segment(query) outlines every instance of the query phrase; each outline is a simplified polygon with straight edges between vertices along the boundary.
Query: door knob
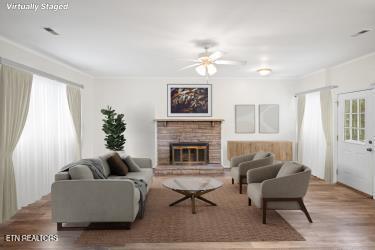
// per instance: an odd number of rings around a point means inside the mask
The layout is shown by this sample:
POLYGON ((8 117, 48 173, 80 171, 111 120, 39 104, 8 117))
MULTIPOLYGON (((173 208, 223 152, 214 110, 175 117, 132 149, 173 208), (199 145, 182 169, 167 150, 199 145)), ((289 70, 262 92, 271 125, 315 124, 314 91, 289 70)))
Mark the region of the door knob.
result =
POLYGON ((374 150, 372 148, 368 148, 366 149, 368 152, 372 152, 374 150))

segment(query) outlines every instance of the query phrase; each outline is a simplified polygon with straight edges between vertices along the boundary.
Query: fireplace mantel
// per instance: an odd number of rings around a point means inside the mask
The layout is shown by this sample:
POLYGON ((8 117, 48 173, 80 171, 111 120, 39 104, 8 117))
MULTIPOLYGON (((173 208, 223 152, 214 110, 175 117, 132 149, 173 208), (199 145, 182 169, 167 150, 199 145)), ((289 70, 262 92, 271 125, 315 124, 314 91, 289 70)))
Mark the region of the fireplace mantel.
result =
POLYGON ((170 122, 211 122, 211 126, 214 126, 216 122, 217 123, 221 123, 224 122, 224 119, 210 118, 158 118, 153 120, 156 122, 161 123, 163 123, 165 127, 170 122))
POLYGON ((178 122, 183 121, 187 121, 192 122, 190 121, 197 122, 203 121, 216 122, 223 122, 224 120, 225 119, 208 118, 158 118, 153 120, 156 122, 165 122, 174 121, 178 122))

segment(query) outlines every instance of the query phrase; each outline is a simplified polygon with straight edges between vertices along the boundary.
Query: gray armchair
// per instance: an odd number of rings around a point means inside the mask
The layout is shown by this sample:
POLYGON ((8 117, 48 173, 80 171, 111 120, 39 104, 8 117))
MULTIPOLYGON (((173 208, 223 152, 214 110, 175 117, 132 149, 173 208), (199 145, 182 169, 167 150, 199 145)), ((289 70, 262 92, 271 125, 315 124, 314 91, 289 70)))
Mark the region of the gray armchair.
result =
POLYGON ((247 190, 249 207, 253 201, 255 206, 263 209, 263 224, 266 224, 266 209, 283 210, 302 210, 311 224, 312 220, 304 204, 303 199, 307 191, 311 174, 311 170, 307 167, 295 162, 285 162, 250 170, 247 173, 247 179, 248 185, 247 190))
POLYGON ((230 164, 230 168, 232 179, 232 184, 234 184, 234 182, 239 183, 239 192, 241 195, 242 191, 242 185, 247 183, 246 182, 246 174, 248 170, 269 165, 273 164, 274 162, 274 156, 272 153, 266 152, 260 152, 248 155, 236 156, 232 158, 230 164))

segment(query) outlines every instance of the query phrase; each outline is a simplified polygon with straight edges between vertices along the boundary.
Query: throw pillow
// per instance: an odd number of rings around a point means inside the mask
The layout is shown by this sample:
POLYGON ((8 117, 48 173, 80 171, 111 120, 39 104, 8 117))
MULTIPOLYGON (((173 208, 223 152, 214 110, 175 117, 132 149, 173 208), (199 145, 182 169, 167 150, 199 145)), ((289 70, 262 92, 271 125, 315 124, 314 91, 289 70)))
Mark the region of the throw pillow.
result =
POLYGON ((111 156, 113 156, 114 153, 112 152, 107 154, 106 154, 99 157, 99 158, 102 162, 103 170, 103 175, 104 173, 105 177, 107 177, 111 174, 110 169, 110 167, 107 161, 111 156))
POLYGON ((294 162, 287 162, 283 164, 278 173, 276 177, 276 178, 281 177, 288 176, 302 171, 302 169, 303 169, 301 164, 294 162))
POLYGON ((133 160, 129 154, 128 156, 124 158, 124 161, 129 168, 129 171, 132 172, 141 172, 141 168, 139 166, 134 160, 134 158, 133 160))
POLYGON ((88 166, 82 165, 76 165, 76 166, 69 168, 69 174, 72 180, 89 179, 94 179, 93 173, 92 172, 88 166))
POLYGON ((122 176, 126 176, 128 172, 128 168, 127 166, 122 160, 118 153, 114 153, 112 156, 107 159, 107 161, 109 165, 111 174, 114 175, 122 176))
POLYGON ((253 160, 256 160, 263 159, 269 156, 271 154, 267 152, 257 152, 253 158, 253 160))

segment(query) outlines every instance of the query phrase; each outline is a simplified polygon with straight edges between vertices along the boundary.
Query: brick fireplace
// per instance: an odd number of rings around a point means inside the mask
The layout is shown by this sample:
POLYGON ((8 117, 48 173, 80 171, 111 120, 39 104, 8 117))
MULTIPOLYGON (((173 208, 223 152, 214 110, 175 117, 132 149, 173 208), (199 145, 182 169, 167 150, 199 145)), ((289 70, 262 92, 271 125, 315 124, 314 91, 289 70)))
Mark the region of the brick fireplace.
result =
POLYGON ((219 119, 156 119, 157 133, 157 155, 158 165, 175 165, 182 164, 180 165, 213 164, 221 164, 221 124, 223 120, 219 119), (207 145, 207 153, 206 157, 204 156, 203 145, 207 145), (179 159, 173 159, 173 156, 177 156, 179 159), (179 150, 173 151, 172 149, 174 147, 179 150))

